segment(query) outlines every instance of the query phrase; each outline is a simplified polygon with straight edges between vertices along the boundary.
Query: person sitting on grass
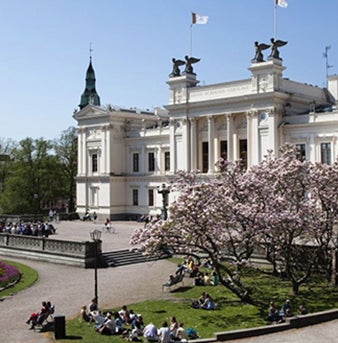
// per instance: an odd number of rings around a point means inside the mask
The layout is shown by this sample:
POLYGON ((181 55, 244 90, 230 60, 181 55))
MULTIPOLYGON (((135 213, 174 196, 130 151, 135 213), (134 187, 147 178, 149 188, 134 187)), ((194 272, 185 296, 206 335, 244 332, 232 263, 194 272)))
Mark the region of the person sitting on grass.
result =
POLYGON ((100 327, 101 328, 105 321, 105 317, 102 316, 98 310, 96 311, 91 312, 92 318, 93 316, 93 321, 95 322, 94 329, 95 331, 99 331, 100 327))
POLYGON ((283 308, 284 313, 286 317, 290 317, 292 316, 291 312, 291 308, 290 301, 288 298, 283 304, 282 308, 283 308))
POLYGON ((124 323, 119 313, 117 312, 118 311, 114 312, 114 318, 116 329, 116 333, 119 334, 123 332, 123 325, 124 323))
POLYGON ((170 330, 166 321, 163 321, 161 327, 158 331, 159 342, 164 343, 170 343, 171 341, 170 330))
POLYGON ((278 321, 279 317, 279 313, 274 304, 275 303, 271 301, 269 307, 267 320, 270 322, 274 322, 278 321))
POLYGON ((216 286, 219 284, 219 279, 217 274, 214 270, 214 273, 213 271, 210 279, 211 279, 210 281, 211 285, 216 286))
POLYGON ((176 332, 176 333, 175 341, 179 340, 177 341, 187 340, 188 336, 184 327, 184 324, 181 322, 178 323, 178 328, 176 332))
POLYGON ((200 306, 201 309, 210 310, 214 310, 215 308, 215 304, 212 298, 209 294, 206 294, 206 296, 203 304, 201 305, 200 306))
POLYGON ((90 323, 92 319, 92 317, 88 312, 87 306, 85 305, 84 304, 81 308, 80 313, 81 321, 86 321, 84 322, 90 323))
POLYGON ((141 315, 139 314, 137 315, 136 315, 131 324, 132 326, 132 334, 136 335, 137 336, 142 335, 142 334, 144 327, 143 319, 141 315))
POLYGON ((145 337, 148 342, 158 342, 159 337, 158 336, 158 331, 155 325, 152 322, 150 323, 144 327, 143 332, 144 339, 145 337))
POLYGON ((108 312, 105 317, 104 321, 101 326, 98 330, 99 333, 103 335, 112 335, 116 333, 116 327, 114 319, 112 319, 112 317, 111 313, 108 312))

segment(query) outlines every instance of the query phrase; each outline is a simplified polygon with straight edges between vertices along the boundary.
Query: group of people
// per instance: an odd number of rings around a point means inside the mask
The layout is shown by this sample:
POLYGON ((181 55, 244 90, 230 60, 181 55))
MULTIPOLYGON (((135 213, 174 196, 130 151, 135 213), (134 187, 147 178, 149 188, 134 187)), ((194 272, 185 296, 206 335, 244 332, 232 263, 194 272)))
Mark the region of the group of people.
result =
POLYGON ((52 224, 48 222, 39 221, 34 223, 21 221, 19 223, 11 222, 5 223, 7 222, 0 222, 0 232, 5 233, 34 236, 39 237, 47 237, 52 234, 55 234, 56 230, 52 224))
POLYGON ((52 317, 55 311, 55 306, 49 301, 43 301, 40 310, 36 312, 31 313, 31 314, 26 322, 26 324, 30 325, 30 329, 34 329, 37 325, 43 325, 43 323, 47 320, 50 315, 52 317))
MULTIPOLYGON (((274 322, 277 323, 284 323, 287 317, 291 317, 292 315, 291 307, 289 298, 282 305, 280 309, 279 310, 273 301, 270 302, 268 312, 267 320, 272 323, 274 322)), ((300 305, 298 313, 299 315, 303 315, 307 314, 307 310, 304 304, 300 305)))
POLYGON ((200 296, 197 300, 192 303, 193 308, 198 309, 213 310, 216 308, 216 304, 211 295, 205 292, 202 292, 200 296))
POLYGON ((163 321, 160 328, 157 328, 152 322, 145 326, 143 330, 143 337, 149 342, 155 342, 168 343, 178 341, 182 342, 187 341, 188 335, 186 331, 182 322, 178 322, 174 316, 170 318, 170 323, 163 321))
POLYGON ((187 339, 188 335, 182 322, 178 322, 174 316, 170 318, 170 324, 166 321, 162 322, 161 328, 157 328, 154 323, 144 324, 143 319, 141 314, 135 314, 133 310, 129 310, 125 304, 120 310, 113 313, 108 312, 103 315, 98 309, 96 300, 94 298, 88 306, 85 305, 81 307, 80 314, 81 320, 89 324, 93 323, 95 331, 103 335, 121 335, 131 341, 142 341, 142 337, 149 342, 155 342, 168 343, 176 341, 183 341, 187 339))

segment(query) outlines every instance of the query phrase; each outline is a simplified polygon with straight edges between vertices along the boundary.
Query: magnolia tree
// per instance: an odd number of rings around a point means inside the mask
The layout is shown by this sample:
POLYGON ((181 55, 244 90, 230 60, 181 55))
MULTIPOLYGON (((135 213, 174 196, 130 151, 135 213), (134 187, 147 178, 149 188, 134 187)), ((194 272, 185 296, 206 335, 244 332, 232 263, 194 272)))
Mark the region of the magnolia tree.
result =
POLYGON ((196 172, 188 173, 180 172, 171 189, 179 192, 178 199, 169 207, 170 216, 167 221, 158 220, 147 224, 144 228, 136 230, 132 236, 131 243, 140 245, 146 254, 154 255, 169 249, 173 254, 204 256, 210 259, 223 285, 233 292, 243 301, 249 303, 254 302, 248 289, 242 282, 243 266, 248 263, 254 250, 258 248, 265 250, 267 258, 272 264, 275 273, 284 275, 291 281, 294 294, 298 293, 300 285, 308 279, 321 256, 329 260, 330 256, 324 253, 332 240, 333 225, 337 217, 338 166, 322 166, 298 159, 296 147, 287 144, 280 150, 280 157, 276 158, 270 152, 261 163, 245 171, 241 162, 218 161, 217 165, 219 172, 215 178, 204 179, 196 172))
POLYGON ((322 214, 313 190, 315 184, 312 180, 312 164, 308 161, 299 159, 296 149, 290 145, 286 145, 280 149, 280 158, 273 158, 271 151, 263 162, 251 169, 252 183, 257 183, 257 180, 264 180, 259 188, 251 187, 257 195, 256 200, 264 210, 260 214, 262 227, 260 241, 265 246, 267 253, 267 259, 272 263, 275 273, 282 273, 291 281, 294 294, 298 293, 300 285, 308 279, 316 265, 323 247, 316 239, 323 233, 322 214))

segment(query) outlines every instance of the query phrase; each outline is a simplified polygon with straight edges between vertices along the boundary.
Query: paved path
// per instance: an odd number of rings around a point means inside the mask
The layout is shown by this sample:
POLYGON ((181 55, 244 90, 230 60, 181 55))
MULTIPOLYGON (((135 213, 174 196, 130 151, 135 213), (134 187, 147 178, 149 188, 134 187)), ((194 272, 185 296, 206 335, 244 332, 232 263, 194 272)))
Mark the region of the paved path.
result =
MULTIPOLYGON (((81 306, 88 303, 93 296, 93 269, 84 269, 42 262, 18 259, 17 261, 25 263, 38 271, 40 279, 33 286, 19 293, 0 302, 0 343, 51 343, 46 334, 30 331, 25 323, 29 314, 38 309, 42 300, 51 300, 56 306, 56 314, 65 314, 67 319, 77 315, 81 306)), ((170 298, 170 293, 161 291, 161 286, 166 276, 173 271, 174 266, 169 261, 161 260, 160 261, 138 264, 117 268, 100 269, 98 273, 99 281, 99 303, 101 308, 114 307, 149 299, 155 299, 170 298), (119 297, 114 296, 117 292, 119 297)), ((338 320, 301 329, 241 340, 227 341, 234 343, 327 343, 338 343, 338 320)), ((64 222, 57 224, 57 234, 49 237, 53 239, 90 240, 89 233, 93 228, 102 228, 101 224, 95 224, 77 221, 79 222, 64 222)), ((117 234, 106 233, 102 235, 103 245, 103 251, 117 250, 128 246, 130 234, 139 224, 134 222, 118 222, 114 224, 117 234)))

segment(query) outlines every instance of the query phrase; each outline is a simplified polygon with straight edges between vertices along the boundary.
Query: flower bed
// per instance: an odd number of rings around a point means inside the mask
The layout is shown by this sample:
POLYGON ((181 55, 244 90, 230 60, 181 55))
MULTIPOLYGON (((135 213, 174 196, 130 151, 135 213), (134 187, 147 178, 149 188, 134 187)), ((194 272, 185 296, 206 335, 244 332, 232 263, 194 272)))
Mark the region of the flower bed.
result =
POLYGON ((20 279, 20 274, 17 267, 6 264, 4 262, 0 262, 0 290, 16 282, 20 279))

